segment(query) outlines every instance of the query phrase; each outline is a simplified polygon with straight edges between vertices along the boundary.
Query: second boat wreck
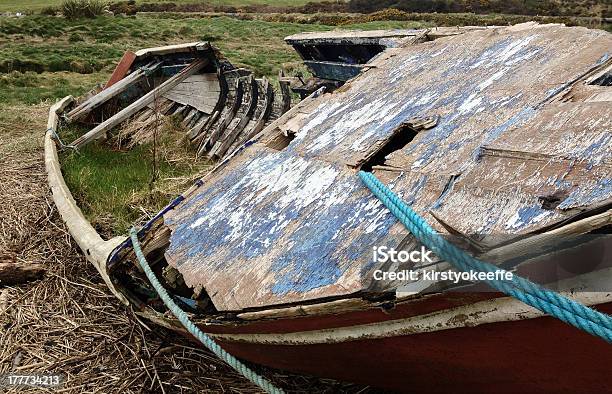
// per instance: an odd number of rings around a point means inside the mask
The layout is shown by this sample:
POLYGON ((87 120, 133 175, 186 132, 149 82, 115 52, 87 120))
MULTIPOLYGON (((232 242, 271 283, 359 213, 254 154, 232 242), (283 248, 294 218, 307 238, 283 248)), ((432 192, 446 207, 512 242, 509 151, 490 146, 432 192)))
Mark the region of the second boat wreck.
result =
MULTIPOLYGON (((493 387, 513 391, 547 391, 598 390, 612 360, 612 353, 603 342, 498 292, 478 291, 478 283, 418 280, 377 283, 373 278, 372 250, 381 245, 399 250, 417 250, 421 245, 361 183, 357 171, 372 172, 440 232, 453 237, 475 256, 524 276, 537 271, 540 283, 554 283, 563 294, 606 313, 612 312, 612 249, 597 236, 609 231, 612 220, 612 142, 611 69, 612 36, 604 31, 531 23, 507 27, 465 29, 444 35, 420 30, 364 61, 364 66, 328 93, 319 88, 290 109, 286 85, 276 93, 269 83, 223 61, 212 47, 205 43, 150 49, 125 56, 104 90, 75 105, 70 97, 52 107, 46 138, 46 163, 54 199, 73 237, 116 295, 145 318, 179 332, 186 332, 161 304, 136 261, 130 240, 122 236, 105 242, 84 218, 62 179, 53 136, 62 135, 58 120, 92 122, 93 128, 68 145, 79 147, 108 133, 123 132, 136 143, 147 136, 146 126, 153 113, 180 113, 200 154, 218 161, 216 167, 140 229, 139 238, 148 261, 164 286, 202 329, 238 358, 278 368, 404 391, 449 392, 487 392, 493 387), (573 260, 573 267, 558 266, 561 257, 573 253, 577 245, 550 248, 554 238, 590 233, 589 243, 598 245, 597 263, 584 270, 585 261, 573 260)), ((416 263, 406 267, 417 272, 448 269, 448 263, 434 258, 434 263, 416 263)), ((319 53, 320 38, 298 37, 310 53, 319 53)), ((338 39, 343 46, 361 44, 338 39)))

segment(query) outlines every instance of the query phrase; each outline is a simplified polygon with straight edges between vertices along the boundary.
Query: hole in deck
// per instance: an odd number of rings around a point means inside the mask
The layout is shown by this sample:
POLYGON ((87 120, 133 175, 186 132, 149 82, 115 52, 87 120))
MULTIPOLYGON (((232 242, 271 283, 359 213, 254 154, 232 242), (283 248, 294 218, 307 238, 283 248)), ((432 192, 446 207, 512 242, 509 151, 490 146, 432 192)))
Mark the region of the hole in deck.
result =
POLYGON ((387 158, 393 152, 401 150, 414 139, 418 133, 415 129, 408 125, 402 124, 394 133, 379 149, 369 156, 361 166, 361 170, 368 172, 372 172, 373 168, 377 166, 385 166, 387 158))
POLYGON ((612 64, 608 64, 602 69, 590 78, 590 80, 587 80, 587 84, 590 85, 604 86, 607 87, 612 86, 612 64))
POLYGON ((266 145, 267 147, 280 151, 286 148, 295 137, 295 134, 290 134, 286 135, 283 133, 279 133, 279 134, 269 141, 266 145))
POLYGON ((556 209, 559 204, 568 197, 569 193, 567 191, 559 190, 551 194, 542 196, 538 198, 541 204, 542 209, 548 210, 552 210, 556 209))
POLYGON ((607 71, 600 76, 596 78, 588 84, 591 85, 608 86, 612 86, 612 71, 607 71))

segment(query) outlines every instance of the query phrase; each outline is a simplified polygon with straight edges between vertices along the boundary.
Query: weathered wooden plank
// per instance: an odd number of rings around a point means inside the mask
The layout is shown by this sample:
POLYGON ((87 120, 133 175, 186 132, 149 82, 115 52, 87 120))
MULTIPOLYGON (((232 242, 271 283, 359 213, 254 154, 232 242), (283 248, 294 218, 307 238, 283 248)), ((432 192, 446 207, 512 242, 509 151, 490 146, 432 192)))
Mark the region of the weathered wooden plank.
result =
POLYGON ((45 269, 43 265, 39 263, 35 263, 21 262, 17 261, 14 255, 0 255, 0 286, 13 285, 20 284, 41 278, 44 275, 45 269))
POLYGON ((216 103, 219 97, 218 95, 212 96, 205 96, 187 95, 172 91, 165 93, 163 97, 176 102, 184 105, 188 105, 197 109, 202 112, 209 114, 214 110, 216 103))
POLYGON ((134 102, 124 109, 110 118, 100 124, 82 136, 76 139, 72 144, 76 149, 90 142, 96 138, 101 134, 111 129, 126 120, 132 115, 151 103, 157 97, 161 96, 189 76, 201 70, 210 61, 207 59, 198 59, 180 72, 167 80, 161 85, 134 102))
MULTIPOLYGON (((386 141, 408 119, 440 116, 436 126, 422 130, 404 146, 395 147, 375 173, 426 219, 431 212, 448 212, 443 221, 464 234, 486 236, 493 231, 510 235, 534 231, 553 214, 559 217, 545 225, 555 225, 568 219, 569 211, 584 211, 612 196, 606 152, 609 148, 603 110, 582 117, 566 106, 567 116, 576 123, 554 124, 560 133, 531 129, 533 140, 512 130, 528 130, 557 93, 605 61, 612 39, 607 32, 551 26, 518 30, 504 28, 451 37, 414 46, 403 47, 333 93, 312 101, 303 121, 290 126, 296 138, 285 148, 271 153, 265 143, 279 136, 281 127, 300 111, 295 108, 263 130, 259 139, 213 173, 201 187, 163 218, 172 231, 166 258, 192 286, 203 286, 219 310, 235 310, 346 295, 367 290, 363 282, 364 268, 371 260, 372 245, 398 246, 408 234, 403 227, 362 184, 345 162, 357 162, 380 141, 386 141), (559 208, 543 207, 539 191, 575 189, 577 183, 588 186, 559 208), (544 149, 537 149, 538 133, 551 134, 544 149), (521 147, 500 146, 506 136, 521 147), (584 122, 590 119, 593 124, 587 128, 584 122)), ((441 228, 430 218, 432 226, 441 228)), ((568 119, 558 116, 559 123, 568 119)))
MULTIPOLYGON (((237 310, 248 304, 253 306, 280 303, 289 298, 315 297, 342 289, 350 292, 359 290, 362 284, 352 276, 360 268, 349 263, 359 258, 353 252, 357 244, 364 257, 371 255, 371 245, 380 241, 395 221, 391 214, 384 215, 384 220, 377 219, 378 211, 374 212, 371 197, 351 170, 342 164, 332 164, 314 160, 305 160, 292 155, 286 150, 271 154, 267 148, 253 146, 239 156, 246 161, 230 161, 222 177, 212 175, 210 179, 217 187, 205 196, 198 191, 196 200, 163 218, 173 232, 166 258, 171 265, 181 262, 179 269, 188 284, 201 283, 208 289, 216 289, 211 295, 215 306, 224 310, 237 310), (361 234, 355 245, 330 242, 342 222, 342 234, 361 234), (234 221, 227 219, 222 224, 215 219, 231 211, 242 219, 234 221), (309 225, 293 227, 302 217, 309 217, 309 225), (219 203, 227 204, 225 209, 215 214, 209 210, 213 207, 220 208, 219 203), (245 255, 234 255, 231 250, 249 250, 245 255), (352 208, 342 210, 334 208, 343 204, 352 208), (292 287, 300 289, 299 295, 288 289, 292 287), (253 212, 247 217, 241 217, 244 211, 253 212), (239 249, 235 247, 234 237, 241 245, 239 249), (240 290, 229 297, 232 288, 240 290), (252 194, 253 198, 245 201, 244 196, 252 194), (229 282, 228 273, 236 274, 229 282), (179 229, 175 224, 188 223, 179 229), (281 226, 270 224, 288 222, 281 226), (271 266, 279 266, 278 271, 271 266)), ((347 241, 339 233, 338 240, 347 241)))
POLYGON ((219 91, 209 91, 205 89, 200 89, 196 84, 189 86, 189 88, 181 89, 175 88, 168 92, 173 94, 185 96, 196 96, 211 100, 215 103, 219 95, 219 91))
POLYGON ((146 77, 149 73, 155 71, 161 65, 161 61, 157 63, 148 65, 135 71, 129 75, 103 90, 101 92, 87 100, 69 112, 66 116, 69 122, 75 122, 87 116, 91 111, 117 96, 146 77))
POLYGON ((238 79, 236 82, 236 86, 234 94, 234 99, 231 107, 226 108, 220 122, 207 139, 202 142, 198 150, 198 156, 211 149, 223 133, 235 116, 242 102, 244 88, 242 79, 238 79))
POLYGON ((185 90, 189 91, 194 90, 200 90, 214 92, 219 92, 220 90, 219 82, 216 78, 216 73, 209 73, 207 74, 196 74, 189 77, 179 84, 172 90, 185 90))
POLYGON ((217 142, 208 155, 209 158, 218 159, 223 157, 232 144, 244 129, 247 124, 251 119, 257 107, 258 97, 258 84, 251 74, 246 86, 250 86, 249 93, 249 100, 247 104, 247 107, 244 112, 237 125, 228 132, 221 141, 217 142))
POLYGON ((263 89, 264 93, 263 98, 262 109, 259 116, 250 129, 247 126, 247 131, 234 146, 232 146, 230 150, 230 154, 238 147, 242 145, 257 135, 264 128, 265 124, 269 117, 271 112, 274 99, 274 91, 271 85, 265 77, 263 80, 263 89))

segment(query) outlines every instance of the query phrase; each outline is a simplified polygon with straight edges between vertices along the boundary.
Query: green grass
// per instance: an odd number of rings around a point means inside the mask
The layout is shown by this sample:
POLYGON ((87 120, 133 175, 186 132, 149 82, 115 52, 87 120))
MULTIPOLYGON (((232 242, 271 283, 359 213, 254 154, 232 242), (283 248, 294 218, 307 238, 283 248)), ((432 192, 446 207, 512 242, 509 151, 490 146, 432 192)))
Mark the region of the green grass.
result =
MULTIPOLYGON (((55 7, 61 4, 63 0, 0 0, 0 12, 35 11, 39 11, 44 8, 51 6, 55 7)), ((316 0, 210 0, 205 2, 212 5, 218 6, 225 5, 230 6, 261 5, 266 4, 276 6, 298 6, 303 5, 311 1, 318 1, 316 0)), ((171 0, 171 2, 179 4, 190 4, 197 3, 197 0, 171 0)), ((168 0, 148 0, 144 1, 137 1, 137 3, 159 3, 168 2, 168 0)))
MULTIPOLYGON (((196 161, 190 147, 178 144, 172 128, 167 126, 160 129, 161 140, 156 148, 157 164, 157 178, 153 183, 153 144, 143 144, 128 150, 116 149, 111 142, 94 142, 82 148, 79 152, 69 151, 62 152, 61 159, 65 181, 87 217, 100 233, 109 237, 115 234, 126 233, 132 224, 147 217, 144 212, 153 214, 160 210, 173 198, 189 186, 190 177, 205 170, 210 164, 204 161, 196 161)), ((61 137, 69 140, 74 137, 74 130, 62 130, 61 137)))
POLYGON ((21 104, 35 104, 48 100, 52 101, 68 95, 72 95, 77 96, 87 92, 98 82, 107 78, 107 75, 102 73, 90 74, 81 74, 64 72, 48 73, 47 72, 39 74, 34 72, 13 72, 6 74, 0 74, 0 103, 12 105, 21 104))
MULTIPOLYGON (((299 32, 329 30, 337 27, 317 24, 308 24, 239 19, 228 17, 201 18, 141 17, 102 17, 91 20, 70 21, 63 18, 36 15, 20 18, 0 18, 0 103, 15 102, 34 103, 44 99, 60 98, 67 93, 80 94, 92 87, 97 82, 104 81, 124 52, 154 46, 201 40, 212 42, 235 66, 251 68, 257 76, 275 77, 282 66, 292 70, 300 67, 301 61, 297 54, 282 41, 285 36, 299 32), (13 71, 32 72, 22 75, 13 71)), ((345 28, 373 29, 386 28, 413 28, 432 25, 411 21, 379 21, 341 26, 345 28)))

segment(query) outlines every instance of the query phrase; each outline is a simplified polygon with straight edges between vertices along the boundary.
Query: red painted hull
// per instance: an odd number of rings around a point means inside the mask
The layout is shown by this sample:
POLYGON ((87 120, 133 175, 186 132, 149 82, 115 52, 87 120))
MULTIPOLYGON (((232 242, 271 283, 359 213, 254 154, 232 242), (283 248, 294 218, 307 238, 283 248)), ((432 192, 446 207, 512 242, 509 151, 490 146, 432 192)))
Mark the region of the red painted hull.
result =
MULTIPOLYGON (((511 392, 605 392, 609 390, 609 373, 612 367, 612 347, 602 341, 550 317, 539 318, 495 323, 409 335, 326 344, 290 345, 273 345, 218 341, 226 350, 240 358, 279 369, 358 383, 401 392, 511 392)), ((288 332, 283 327, 294 326, 302 318, 270 323, 277 327, 268 332, 288 332)), ((607 313, 612 312, 612 302, 596 308, 607 313)), ((246 326, 240 332, 252 331, 246 326)))

